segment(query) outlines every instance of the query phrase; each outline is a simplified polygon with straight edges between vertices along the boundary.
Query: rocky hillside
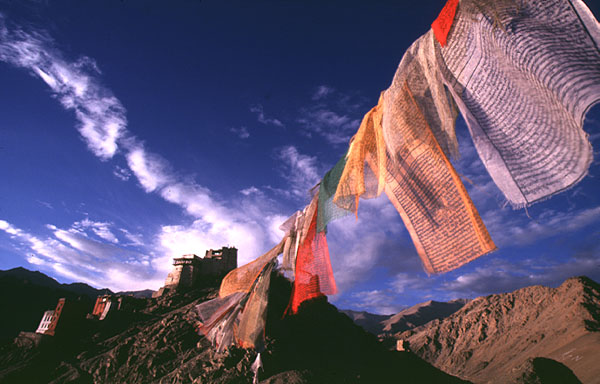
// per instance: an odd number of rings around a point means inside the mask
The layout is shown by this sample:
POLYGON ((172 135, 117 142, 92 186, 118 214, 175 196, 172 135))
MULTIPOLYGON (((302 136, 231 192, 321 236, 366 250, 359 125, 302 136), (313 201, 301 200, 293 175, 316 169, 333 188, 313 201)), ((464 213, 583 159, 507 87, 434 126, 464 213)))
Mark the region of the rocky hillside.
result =
MULTIPOLYGON (((205 287, 184 293, 174 294, 158 299, 143 299, 146 305, 128 313, 114 312, 101 322, 89 320, 81 327, 60 338, 46 337, 38 348, 25 343, 4 345, 0 350, 0 383, 250 383, 253 376, 250 367, 256 356, 256 351, 231 348, 223 353, 215 353, 205 338, 198 335, 195 330, 197 323, 194 305, 216 296, 217 287, 205 287)), ((275 273, 272 277, 266 334, 267 346, 262 355, 264 366, 259 378, 266 383, 367 383, 399 381, 437 383, 457 383, 463 381, 442 372, 411 353, 387 351, 376 338, 356 325, 327 301, 325 297, 314 299, 301 305, 298 315, 282 317, 291 293, 291 284, 283 277, 275 273)))
POLYGON ((423 326, 398 334, 397 338, 407 340, 412 351, 435 366, 447 372, 477 383, 498 382, 517 382, 529 374, 538 374, 548 367, 567 366, 584 383, 600 383, 600 285, 586 277, 570 278, 557 288, 538 286, 527 287, 511 293, 481 297, 470 302, 461 309, 445 319, 433 321, 423 326), (547 359, 538 361, 537 368, 531 359, 540 357, 547 359), (547 364, 548 359, 554 360, 553 364, 547 364))

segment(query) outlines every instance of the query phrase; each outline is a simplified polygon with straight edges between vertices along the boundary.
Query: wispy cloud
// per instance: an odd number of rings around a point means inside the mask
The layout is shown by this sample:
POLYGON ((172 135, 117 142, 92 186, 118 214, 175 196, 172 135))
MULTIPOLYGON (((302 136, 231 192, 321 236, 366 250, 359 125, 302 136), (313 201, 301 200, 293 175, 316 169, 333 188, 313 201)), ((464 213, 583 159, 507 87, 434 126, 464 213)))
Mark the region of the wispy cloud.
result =
POLYGON ((372 107, 365 104, 362 98, 353 95, 341 93, 333 88, 325 85, 320 85, 316 90, 311 97, 312 103, 300 110, 300 117, 296 120, 304 129, 304 133, 308 136, 316 135, 323 138, 329 143, 335 145, 348 144, 351 137, 356 131, 364 114, 372 107))
POLYGON ((128 169, 118 166, 117 165, 113 171, 113 175, 123 181, 127 181, 131 177, 131 173, 128 169))
POLYGON ((334 88, 331 87, 326 85, 321 85, 316 88, 316 89, 311 98, 312 100, 317 101, 322 99, 326 97, 334 91, 334 88))
POLYGON ((118 243, 119 241, 115 235, 111 232, 110 228, 112 225, 111 223, 103 222, 95 222, 86 218, 82 220, 74 223, 72 227, 72 231, 79 233, 85 233, 86 230, 89 229, 97 236, 107 241, 114 243, 118 243))
POLYGON ((494 293, 510 292, 523 287, 535 285, 557 286, 569 277, 584 275, 596 280, 600 279, 600 247, 595 243, 575 252, 560 262, 545 260, 541 264, 539 259, 534 260, 526 259, 516 262, 511 262, 501 259, 494 259, 484 267, 477 268, 472 272, 462 274, 455 279, 443 284, 439 289, 444 291, 448 295, 457 297, 464 296, 472 297, 494 293))
MULTIPOLYGON (((61 229, 51 225, 46 226, 51 232, 51 236, 37 236, 18 228, 4 220, 0 220, 0 231, 4 232, 26 252, 28 262, 47 272, 52 272, 75 281, 81 281, 97 287, 108 287, 114 290, 123 290, 151 288, 158 288, 165 277, 161 270, 159 274, 152 264, 151 255, 128 249, 110 243, 94 240, 73 229, 61 229)), ((74 222, 74 226, 80 225, 74 222)))
POLYGON ((100 158, 104 160, 111 158, 116 152, 118 148, 117 141, 125 134, 126 120, 124 108, 111 92, 97 83, 93 77, 98 74, 98 68, 90 58, 85 57, 75 62, 67 62, 54 46, 54 42, 46 34, 36 31, 26 31, 18 27, 9 28, 9 22, 0 13, 0 59, 15 66, 26 69, 33 75, 44 81, 50 88, 54 96, 59 100, 63 107, 74 112, 78 123, 77 128, 90 149, 100 158))
POLYGON ((281 127, 285 126, 284 125, 279 119, 268 117, 265 115, 263 106, 260 104, 258 104, 251 107, 250 110, 253 113, 255 113, 259 122, 266 125, 271 125, 281 127))
POLYGON ((144 237, 140 234, 136 234, 132 233, 126 229, 122 228, 119 228, 119 231, 121 231, 125 237, 129 242, 129 243, 124 245, 138 246, 142 246, 145 244, 143 238, 144 237))
POLYGON ((36 202, 45 207, 49 209, 54 209, 53 205, 48 202, 40 200, 36 200, 36 202))
POLYGON ((242 190, 239 192, 245 196, 248 196, 253 194, 257 194, 261 191, 257 188, 253 186, 250 187, 242 190))
POLYGON ((308 197, 308 191, 320 181, 323 171, 318 165, 317 157, 301 154, 297 147, 291 145, 280 148, 275 151, 275 158, 281 162, 281 166, 279 170, 281 175, 288 183, 287 191, 293 196, 303 198, 308 197))
MULTIPOLYGON (((255 208, 262 203, 256 202, 254 209, 248 209, 248 201, 233 201, 223 202, 208 189, 173 171, 167 160, 147 149, 143 142, 126 130, 125 110, 118 99, 97 79, 100 72, 92 59, 85 58, 72 62, 67 61, 47 34, 37 31, 27 31, 11 24, 0 14, 0 59, 28 71, 45 82, 65 109, 74 111, 78 124, 77 128, 92 152, 102 160, 107 160, 120 153, 125 156, 128 169, 116 167, 114 175, 126 181, 132 174, 146 193, 155 193, 166 201, 180 206, 191 218, 190 224, 182 225, 166 225, 161 228, 154 241, 163 255, 153 261, 162 263, 158 268, 164 273, 170 269, 170 258, 185 253, 203 253, 206 248, 218 248, 224 245, 235 245, 241 249, 239 263, 248 262, 268 249, 273 240, 273 221, 281 218, 266 204, 259 210, 255 208), (249 211, 257 212, 253 217, 249 211)), ((70 248, 61 250, 73 256, 60 259, 64 269, 76 264, 77 258, 91 253, 90 249, 80 249, 86 238, 84 228, 103 240, 113 243, 119 242, 117 236, 107 228, 109 223, 83 221, 69 230, 55 230, 55 235, 61 242, 53 245, 70 248)), ((282 126, 281 120, 266 117, 262 105, 251 108, 261 123, 282 126)), ((141 242, 129 233, 128 239, 137 245, 141 242)), ((304 163, 300 157, 298 164, 301 168, 304 163)), ((48 251, 47 255, 56 255, 54 251, 48 251)))
POLYGON ((483 215, 483 219, 496 244, 500 247, 517 246, 530 245, 540 240, 554 236, 576 231, 600 221, 600 206, 590 208, 566 212, 547 209, 538 217, 528 218, 523 211, 518 215, 507 209, 502 210, 498 209, 486 211, 483 215))
POLYGON ((356 310, 361 310, 376 314, 385 315, 391 315, 399 312, 405 307, 396 303, 397 299, 397 293, 388 289, 378 289, 374 290, 355 292, 351 296, 354 301, 352 307, 356 310))
POLYGON ((238 138, 242 139, 246 139, 250 137, 250 134, 247 128, 248 127, 242 126, 238 128, 231 128, 230 131, 231 132, 235 134, 238 138))

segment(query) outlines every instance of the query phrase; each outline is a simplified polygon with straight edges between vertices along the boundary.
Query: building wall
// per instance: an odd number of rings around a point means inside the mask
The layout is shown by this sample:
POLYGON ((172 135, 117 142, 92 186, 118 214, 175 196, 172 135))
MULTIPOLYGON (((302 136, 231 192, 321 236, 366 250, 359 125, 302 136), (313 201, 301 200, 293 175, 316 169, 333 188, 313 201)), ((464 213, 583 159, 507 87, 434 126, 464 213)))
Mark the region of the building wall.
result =
POLYGON ((195 266, 192 264, 186 264, 184 265, 183 265, 181 270, 179 282, 179 286, 186 287, 190 287, 193 285, 194 279, 195 266))
POLYGON ((165 281, 165 287, 178 285, 179 283, 181 274, 183 267, 182 265, 175 265, 173 269, 168 275, 165 281))
MULTIPOLYGON (((223 276, 230 271, 237 267, 237 249, 234 247, 224 247, 219 250, 210 250, 206 251, 205 257, 201 258, 193 254, 184 255, 180 258, 175 258, 173 268, 166 278, 164 288, 190 287, 203 278, 208 276, 215 277, 223 276)), ((160 297, 161 293, 157 292, 155 297, 160 297)))
POLYGON ((92 312, 92 315, 97 316, 101 316, 107 304, 110 303, 110 295, 103 295, 97 297, 96 302, 94 308, 92 312))
POLYGON ((51 322, 54 315, 54 310, 47 310, 49 311, 45 311, 41 321, 36 331, 36 333, 44 334, 49 328, 51 322))
POLYGON ((55 334, 58 323, 65 305, 65 298, 60 298, 54 311, 51 322, 50 323, 47 330, 46 329, 45 334, 54 336, 55 334))
POLYGON ((237 249, 234 247, 224 247, 219 250, 208 250, 204 258, 200 260, 200 275, 223 275, 236 268, 237 266, 237 249))

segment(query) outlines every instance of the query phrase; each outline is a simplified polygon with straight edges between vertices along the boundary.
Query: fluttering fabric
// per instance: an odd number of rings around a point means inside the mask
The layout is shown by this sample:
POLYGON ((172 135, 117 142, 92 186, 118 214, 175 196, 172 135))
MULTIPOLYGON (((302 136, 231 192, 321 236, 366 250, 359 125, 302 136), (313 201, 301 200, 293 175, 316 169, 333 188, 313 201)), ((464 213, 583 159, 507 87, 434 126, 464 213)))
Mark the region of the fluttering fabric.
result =
POLYGON ((294 272, 295 270, 295 265, 297 250, 298 249, 301 235, 301 230, 305 215, 304 209, 303 211, 297 211, 284 222, 279 228, 280 230, 284 232, 284 237, 285 241, 282 253, 282 260, 281 269, 285 271, 294 272))
POLYGON ((199 304, 195 308, 201 322, 199 329, 215 347, 217 351, 222 351, 234 344, 244 348, 260 348, 264 346, 264 332, 266 320, 268 296, 270 284, 270 277, 275 261, 271 261, 265 265, 257 278, 253 283, 249 293, 237 292, 223 298, 219 297, 199 304))
POLYGON ((262 348, 264 345, 264 333, 266 321, 268 299, 271 273, 273 269, 275 260, 273 260, 266 265, 257 280, 242 311, 239 325, 235 333, 236 337, 237 345, 243 348, 262 348))
POLYGON ((315 207, 308 210, 307 219, 304 223, 309 223, 304 240, 300 244, 296 260, 295 278, 290 301, 289 310, 296 314, 301 303, 307 300, 321 296, 335 294, 337 289, 331 266, 326 236, 326 232, 317 232, 318 196, 315 196, 309 207, 315 207))
POLYGON ((268 252, 249 263, 235 269, 228 273, 222 281, 220 286, 219 297, 223 298, 237 292, 249 292, 259 275, 266 265, 282 253, 285 242, 285 237, 281 242, 274 247, 268 252))
POLYGON ((390 199, 400 213, 408 228, 427 272, 434 273, 449 271, 495 249, 494 245, 467 193, 455 172, 443 152, 457 156, 458 148, 454 131, 454 122, 458 112, 444 88, 441 76, 432 57, 434 41, 421 39, 407 51, 398 70, 391 88, 381 96, 378 105, 365 116, 357 133, 351 142, 344 171, 341 177, 334 202, 344 208, 356 211, 359 198, 375 197, 385 188, 390 199), (397 85, 403 81, 411 85, 411 98, 401 97, 395 99, 397 85), (397 141, 409 140, 419 153, 404 148, 406 153, 398 154, 397 141), (427 157, 433 155, 435 166, 425 169, 427 157), (388 124, 388 137, 384 136, 382 120, 387 117, 388 124), (442 142, 446 151, 442 151, 437 141, 442 142), (398 111, 404 112, 404 118, 398 118, 398 111), (441 227, 447 235, 438 236, 441 227), (435 136, 429 125, 435 127, 435 136), (412 158, 420 156, 424 158, 417 160, 412 158), (404 130, 396 125, 405 125, 404 130), (433 178, 428 172, 437 174, 433 178), (392 144, 386 147, 386 140, 392 144))
POLYGON ((459 177, 437 142, 412 94, 407 81, 401 76, 396 76, 392 85, 385 93, 385 107, 383 123, 383 129, 389 156, 387 163, 386 194, 401 216, 414 243, 425 269, 429 273, 443 273, 454 269, 496 248, 459 177))
POLYGON ((345 166, 339 180, 333 201, 337 206, 344 210, 353 212, 357 214, 359 198, 373 198, 379 196, 384 189, 386 169, 386 150, 382 131, 381 122, 383 109, 381 105, 383 101, 383 95, 381 95, 379 103, 365 115, 357 132, 353 137, 346 157, 345 166))
POLYGON ((334 197, 338 188, 339 182, 347 163, 347 158, 345 154, 331 170, 326 173, 321 182, 319 187, 318 200, 317 231, 320 232, 325 231, 327 226, 331 221, 348 215, 350 211, 341 208, 333 202, 334 197))
POLYGON ((222 351, 234 343, 235 339, 234 331, 240 317, 241 311, 245 302, 248 297, 248 293, 238 292, 223 298, 218 297, 200 304, 195 307, 197 313, 202 324, 199 329, 218 351, 222 351))
POLYGON ((450 30, 455 16, 456 10, 458 6, 459 0, 448 0, 439 15, 436 19, 432 24, 432 30, 437 40, 441 46, 446 46, 447 36, 450 30))
POLYGON ((452 94, 467 124, 480 157, 495 183, 514 207, 522 207, 551 196, 572 186, 585 176, 593 157, 592 148, 582 127, 585 114, 600 98, 600 26, 582 0, 512 0, 492 1, 462 0, 459 5, 445 47, 436 46, 436 58, 444 77, 444 82, 452 94))

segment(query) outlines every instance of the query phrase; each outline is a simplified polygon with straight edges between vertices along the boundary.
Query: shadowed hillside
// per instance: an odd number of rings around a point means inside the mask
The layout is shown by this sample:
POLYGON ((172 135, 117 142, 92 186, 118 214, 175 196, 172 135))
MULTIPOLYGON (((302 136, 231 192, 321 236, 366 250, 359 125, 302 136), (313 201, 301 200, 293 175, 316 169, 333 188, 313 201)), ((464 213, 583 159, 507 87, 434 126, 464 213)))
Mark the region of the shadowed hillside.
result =
POLYGON ((72 300, 80 300, 91 308, 95 299, 98 295, 110 292, 109 290, 99 290, 82 283, 62 284, 40 272, 31 271, 20 267, 0 272, 0 292, 2 292, 2 300, 3 312, 10 315, 0 317, 0 343, 10 341, 21 331, 35 331, 45 311, 56 308, 58 299, 62 297, 72 300))
MULTIPOLYGON (((46 338, 40 347, 8 345, 0 349, 0 381, 10 383, 40 382, 61 383, 144 383, 151 382, 174 383, 251 383, 253 375, 250 367, 256 356, 256 351, 231 348, 223 353, 216 353, 205 338, 196 333, 197 320, 194 306, 217 295, 217 287, 205 287, 181 293, 169 294, 157 299, 145 299, 146 306, 129 314, 114 313, 103 321, 88 320, 82 328, 73 332, 68 338, 46 338)), ((303 303, 297 315, 281 317, 289 301, 291 283, 276 272, 272 277, 266 334, 267 346, 263 353, 264 371, 260 371, 260 380, 271 383, 365 383, 399 381, 437 383, 458 383, 462 381, 442 372, 411 353, 387 351, 375 336, 365 331, 340 312, 323 297, 303 303)))

